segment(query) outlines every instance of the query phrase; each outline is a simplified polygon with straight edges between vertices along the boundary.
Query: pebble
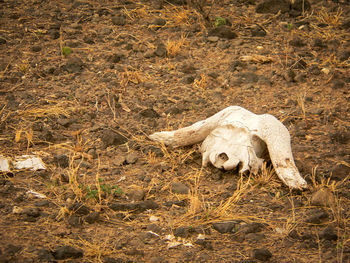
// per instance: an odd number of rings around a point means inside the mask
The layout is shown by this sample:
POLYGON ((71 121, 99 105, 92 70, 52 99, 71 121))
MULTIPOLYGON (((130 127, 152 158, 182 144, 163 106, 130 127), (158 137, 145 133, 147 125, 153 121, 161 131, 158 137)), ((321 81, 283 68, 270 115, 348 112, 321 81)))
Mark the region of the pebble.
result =
POLYGON ((140 112, 139 115, 143 117, 150 118, 159 118, 160 116, 154 109, 150 108, 146 109, 145 109, 140 112))
POLYGON ((224 222, 220 222, 214 223, 212 225, 215 230, 222 234, 227 233, 232 233, 235 228, 236 230, 237 222, 235 221, 228 221, 224 222))
POLYGON ((263 248, 259 249, 255 249, 254 248, 252 257, 255 259, 257 259, 263 261, 267 261, 272 257, 272 253, 267 249, 263 248))
POLYGON ((118 15, 118 16, 111 17, 113 18, 111 20, 113 25, 122 26, 124 26, 126 23, 126 17, 122 15, 118 15))
POLYGON ((111 130, 109 129, 105 129, 102 134, 101 139, 103 143, 105 148, 109 147, 110 146, 117 146, 123 144, 124 144, 128 141, 126 137, 125 137, 119 133, 111 130))
POLYGON ((60 155, 55 155, 53 159, 54 163, 59 167, 63 168, 67 168, 69 165, 69 157, 67 155, 63 154, 58 154, 60 155))
POLYGON ((56 260, 62 260, 70 258, 78 258, 83 257, 83 250, 69 246, 62 246, 55 249, 52 254, 56 260))
POLYGON ((167 51, 166 47, 163 43, 159 43, 157 46, 156 50, 154 52, 155 55, 159 57, 165 57, 167 55, 167 51))
POLYGON ((138 154, 133 152, 134 153, 131 153, 127 154, 127 155, 125 159, 126 164, 135 164, 137 162, 139 157, 138 158, 138 154))
POLYGON ((188 194, 190 190, 190 188, 186 185, 180 182, 173 182, 171 185, 171 191, 177 194, 188 194))
POLYGON ((133 185, 134 186, 130 186, 126 193, 127 197, 132 201, 139 201, 143 200, 145 196, 145 192, 143 188, 139 186, 133 185))
POLYGON ((228 26, 224 25, 212 29, 208 32, 208 36, 215 36, 220 38, 233 39, 237 37, 237 34, 228 26))
POLYGON ((95 212, 92 212, 89 214, 84 218, 85 222, 89 223, 90 224, 94 223, 98 221, 100 217, 100 214, 99 213, 94 211, 95 212))
POLYGON ((316 206, 323 206, 327 207, 331 206, 335 204, 335 198, 332 192, 327 188, 322 188, 320 189, 314 193, 313 194, 311 198, 311 205, 316 206))
POLYGON ((207 38, 209 42, 217 42, 219 39, 219 37, 217 36, 210 36, 207 38))

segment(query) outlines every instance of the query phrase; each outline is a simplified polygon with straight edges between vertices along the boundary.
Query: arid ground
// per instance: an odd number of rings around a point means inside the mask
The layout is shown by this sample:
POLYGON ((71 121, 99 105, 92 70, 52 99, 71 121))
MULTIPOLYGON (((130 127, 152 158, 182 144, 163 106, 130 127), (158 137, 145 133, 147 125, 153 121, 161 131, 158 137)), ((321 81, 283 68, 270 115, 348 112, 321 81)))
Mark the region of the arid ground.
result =
POLYGON ((40 157, 47 168, 42 170, 18 169, 14 166, 0 174, 0 262, 251 262, 317 262, 350 263, 350 106, 350 4, 348 0, 297 0, 290 2, 283 0, 194 0, 190 1, 66 0, 0 0, 0 143, 2 159, 13 160, 18 156, 29 155, 40 157), (241 175, 236 171, 224 171, 211 167, 201 168, 200 144, 174 149, 149 140, 148 135, 158 131, 177 129, 206 118, 230 105, 239 105, 257 114, 268 113, 277 117, 290 131, 294 156, 298 169, 308 183, 308 188, 302 191, 289 189, 280 181, 269 163, 256 175, 241 175))

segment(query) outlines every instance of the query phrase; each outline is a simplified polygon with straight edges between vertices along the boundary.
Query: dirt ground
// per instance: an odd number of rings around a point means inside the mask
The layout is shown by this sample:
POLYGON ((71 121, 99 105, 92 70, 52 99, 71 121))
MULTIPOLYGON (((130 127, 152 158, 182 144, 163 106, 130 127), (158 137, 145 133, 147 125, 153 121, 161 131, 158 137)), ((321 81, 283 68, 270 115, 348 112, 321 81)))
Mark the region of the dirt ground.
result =
POLYGON ((16 156, 33 155, 40 157, 46 166, 44 170, 19 170, 14 167, 0 175, 0 262, 262 262, 350 262, 350 117, 349 108, 350 58, 350 1, 295 0, 291 3, 281 0, 158 1, 140 1, 116 0, 84 1, 0 0, 0 146, 2 158, 14 160, 16 156), (173 149, 150 140, 147 136, 157 131, 177 129, 206 118, 230 105, 239 105, 257 114, 268 113, 277 117, 290 131, 294 156, 298 169, 309 185, 305 191, 289 190, 278 178, 269 163, 256 175, 240 175, 235 171, 222 171, 213 167, 202 168, 199 145, 173 149))

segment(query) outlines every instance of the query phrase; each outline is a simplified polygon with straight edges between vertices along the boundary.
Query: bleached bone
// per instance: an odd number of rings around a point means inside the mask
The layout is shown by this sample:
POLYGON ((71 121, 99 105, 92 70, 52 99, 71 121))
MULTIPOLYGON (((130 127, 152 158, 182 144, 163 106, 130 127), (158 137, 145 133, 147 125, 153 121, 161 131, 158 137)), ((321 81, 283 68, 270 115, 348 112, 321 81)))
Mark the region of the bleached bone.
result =
POLYGON ((306 188, 307 184, 300 174, 294 162, 291 148, 290 135, 286 127, 272 115, 268 114, 257 115, 239 106, 231 106, 206 119, 195 123, 193 125, 172 131, 157 132, 149 136, 152 140, 162 142, 167 145, 175 147, 190 145, 203 141, 201 151, 203 156, 202 165, 205 166, 210 162, 216 167, 228 170, 240 167, 240 172, 244 172, 248 170, 255 174, 261 167, 264 159, 270 158, 272 163, 279 178, 289 187, 299 189, 306 188))

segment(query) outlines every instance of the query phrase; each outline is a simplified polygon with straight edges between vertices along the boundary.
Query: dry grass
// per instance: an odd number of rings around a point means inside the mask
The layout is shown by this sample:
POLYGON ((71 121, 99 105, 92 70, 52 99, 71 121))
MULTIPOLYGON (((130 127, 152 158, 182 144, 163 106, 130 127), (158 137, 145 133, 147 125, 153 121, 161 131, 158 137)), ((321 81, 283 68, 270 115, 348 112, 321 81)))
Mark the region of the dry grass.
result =
POLYGON ((180 53, 186 45, 186 35, 182 33, 180 39, 176 40, 172 40, 168 39, 166 45, 167 55, 170 57, 174 57, 180 53))

